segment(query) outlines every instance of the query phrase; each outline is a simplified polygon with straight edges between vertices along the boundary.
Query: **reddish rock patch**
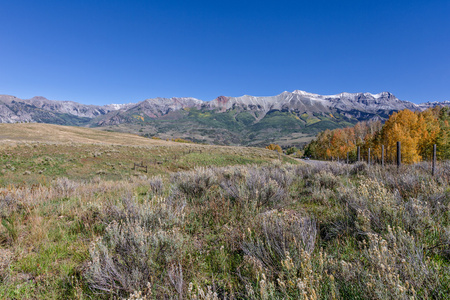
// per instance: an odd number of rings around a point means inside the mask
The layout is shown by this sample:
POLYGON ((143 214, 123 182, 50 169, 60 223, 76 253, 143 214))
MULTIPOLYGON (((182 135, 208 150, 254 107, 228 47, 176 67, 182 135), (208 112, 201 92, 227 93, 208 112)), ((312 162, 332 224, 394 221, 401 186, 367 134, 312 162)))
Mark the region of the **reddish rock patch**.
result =
POLYGON ((221 109, 222 111, 226 109, 226 105, 229 101, 229 98, 225 96, 220 96, 216 98, 217 104, 221 109))

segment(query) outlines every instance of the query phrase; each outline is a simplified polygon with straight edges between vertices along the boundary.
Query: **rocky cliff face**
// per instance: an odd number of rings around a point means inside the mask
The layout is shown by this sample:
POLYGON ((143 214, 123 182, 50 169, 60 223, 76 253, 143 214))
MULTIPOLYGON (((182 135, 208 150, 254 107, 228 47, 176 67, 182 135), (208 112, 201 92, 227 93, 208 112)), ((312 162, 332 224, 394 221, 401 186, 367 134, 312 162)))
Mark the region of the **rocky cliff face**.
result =
POLYGON ((32 122, 33 120, 32 115, 25 110, 21 109, 18 105, 15 105, 15 101, 20 99, 13 96, 3 95, 0 98, 0 122, 3 123, 27 122, 32 122))
POLYGON ((68 101, 57 101, 49 100, 43 97, 34 97, 30 99, 22 99, 12 96, 4 95, 0 95, 0 122, 4 123, 27 122, 32 122, 53 123, 65 125, 81 125, 88 122, 92 119, 99 116, 105 115, 110 112, 126 108, 129 105, 115 104, 102 106, 90 105, 84 105, 79 103, 68 101))
POLYGON ((147 118, 157 119, 175 111, 193 107, 200 108, 205 102, 194 98, 159 98, 148 99, 141 102, 137 103, 107 114, 103 118, 99 118, 98 122, 94 124, 98 126, 117 125, 138 120, 141 116, 142 119, 147 118))
POLYGON ((436 101, 434 102, 430 102, 422 103, 417 106, 419 106, 421 110, 426 110, 424 109, 431 108, 437 106, 449 106, 450 108, 450 101, 444 101, 440 102, 436 101))
POLYGON ((0 122, 4 123, 25 122, 38 122, 68 125, 86 125, 91 124, 98 126, 116 125, 147 118, 157 119, 176 111, 193 108, 214 110, 217 114, 232 109, 239 111, 247 111, 253 113, 256 117, 256 121, 261 120, 267 114, 272 111, 293 112, 299 114, 306 113, 311 115, 316 114, 327 114, 339 113, 350 118, 356 118, 369 115, 382 118, 393 111, 398 111, 403 109, 422 110, 439 104, 450 105, 449 101, 417 105, 407 101, 402 101, 386 91, 378 94, 362 93, 342 93, 335 95, 320 95, 296 90, 292 92, 284 92, 276 96, 258 97, 246 95, 239 97, 231 97, 221 96, 212 101, 208 102, 192 98, 158 98, 148 99, 135 104, 114 104, 102 106, 90 105, 85 105, 69 101, 57 101, 49 100, 43 97, 34 97, 26 100, 6 95, 0 95, 0 122))
POLYGON ((332 113, 337 110, 344 112, 360 111, 361 112, 375 114, 381 111, 396 111, 404 109, 418 110, 422 107, 407 101, 402 101, 398 99, 393 95, 387 92, 377 94, 363 93, 344 93, 326 96, 304 92, 304 91, 297 90, 293 92, 284 92, 276 96, 262 97, 256 97, 247 95, 240 97, 227 97, 221 96, 210 102, 210 108, 218 108, 223 111, 234 108, 241 108, 245 110, 256 110, 265 114, 270 111, 274 110, 313 113, 332 113))

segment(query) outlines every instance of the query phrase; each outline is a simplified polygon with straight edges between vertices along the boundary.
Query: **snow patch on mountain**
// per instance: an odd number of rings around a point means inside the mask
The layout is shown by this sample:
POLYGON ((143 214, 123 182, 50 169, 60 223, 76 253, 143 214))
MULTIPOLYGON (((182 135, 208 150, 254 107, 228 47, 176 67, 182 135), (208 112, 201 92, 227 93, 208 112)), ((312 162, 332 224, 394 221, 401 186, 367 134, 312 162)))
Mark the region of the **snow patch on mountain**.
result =
POLYGON ((101 106, 93 105, 85 105, 70 101, 59 101, 49 100, 44 97, 38 96, 26 100, 8 95, 0 95, 0 122, 48 122, 63 123, 67 119, 60 114, 80 118, 79 122, 87 122, 95 118, 102 118, 97 124, 118 124, 129 119, 123 114, 147 116, 151 118, 158 118, 172 112, 188 108, 203 108, 221 111, 233 109, 257 112, 258 119, 263 118, 269 112, 274 110, 289 111, 297 113, 320 114, 331 114, 338 111, 350 116, 365 113, 376 115, 380 113, 384 114, 405 109, 416 110, 421 110, 438 105, 450 105, 450 101, 438 102, 429 102, 418 105, 407 101, 400 100, 387 91, 376 94, 366 93, 351 93, 345 92, 334 95, 321 95, 300 90, 295 90, 291 92, 286 91, 278 95, 272 96, 257 96, 245 95, 238 97, 221 96, 209 102, 190 97, 154 98, 137 103, 119 104, 110 104, 101 106))

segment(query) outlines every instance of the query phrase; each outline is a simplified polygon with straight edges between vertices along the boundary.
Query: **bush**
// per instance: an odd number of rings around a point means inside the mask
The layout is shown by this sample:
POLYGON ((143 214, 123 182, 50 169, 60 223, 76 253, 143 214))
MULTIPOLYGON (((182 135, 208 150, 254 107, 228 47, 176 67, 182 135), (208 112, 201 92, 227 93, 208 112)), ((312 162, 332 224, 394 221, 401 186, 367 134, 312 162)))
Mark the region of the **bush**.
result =
POLYGON ((340 183, 337 177, 335 176, 331 173, 327 171, 321 171, 313 176, 312 176, 307 180, 306 181, 306 186, 314 187, 314 191, 319 188, 332 190, 336 188, 340 183))
POLYGON ((353 175, 358 175, 356 174, 362 175, 366 174, 366 172, 368 168, 367 164, 364 162, 358 162, 356 163, 355 163, 350 171, 350 174, 353 175))
POLYGON ((22 206, 21 204, 14 195, 5 191, 5 192, 0 194, 0 218, 8 218, 12 214, 20 210, 22 206))
POLYGON ((351 209, 347 212, 351 215, 349 219, 356 218, 355 225, 357 230, 361 235, 372 231, 381 232, 386 230, 388 224, 399 224, 401 219, 400 215, 401 211, 400 200, 381 183, 372 179, 363 178, 360 182, 359 186, 341 187, 338 191, 339 199, 351 209))
POLYGON ((309 218, 292 212, 285 212, 280 214, 275 211, 269 211, 260 216, 261 220, 257 224, 254 232, 250 232, 242 244, 242 249, 246 255, 254 259, 263 269, 271 274, 276 274, 280 272, 282 268, 282 262, 288 256, 292 257, 295 268, 300 267, 301 261, 298 259, 303 251, 311 255, 315 245, 317 232, 316 223, 309 218))
POLYGON ((91 260, 87 276, 91 287, 97 289, 111 293, 118 294, 130 293, 141 290, 146 290, 148 283, 157 278, 174 262, 179 255, 182 239, 180 235, 160 230, 156 230, 150 231, 137 221, 121 224, 113 220, 108 226, 102 239, 93 244, 90 250, 91 260))
POLYGON ((150 179, 148 183, 149 183, 151 191, 157 194, 162 194, 164 190, 164 186, 162 178, 159 175, 158 177, 154 177, 150 179))
POLYGON ((252 167, 248 169, 244 176, 244 179, 237 177, 225 178, 220 184, 220 186, 228 198, 243 205, 249 205, 254 208, 259 209, 266 207, 271 208, 281 205, 288 199, 289 195, 286 189, 292 184, 292 177, 284 170, 277 168, 272 169, 252 167))
POLYGON ((439 285, 433 263, 425 259, 423 255, 423 248, 410 234, 398 227, 394 228, 388 227, 388 231, 385 238, 377 234, 368 234, 368 242, 364 242, 362 252, 364 258, 361 263, 351 264, 343 262, 341 271, 344 277, 351 277, 355 280, 359 281, 359 286, 363 287, 365 295, 371 299, 383 299, 392 298, 405 299, 409 298, 418 299, 427 299, 434 298, 436 289, 439 285), (354 272, 354 276, 350 274, 354 272))
POLYGON ((193 171, 185 172, 180 172, 176 173, 172 176, 171 180, 178 189, 182 192, 189 197, 194 198, 198 198, 202 196, 209 188, 216 184, 217 180, 216 174, 214 169, 210 168, 197 168, 193 171))
POLYGON ((293 154, 299 151, 296 147, 291 147, 286 150, 286 154, 289 155, 293 154))
POLYGON ((56 191, 62 196, 60 197, 70 197, 76 190, 79 186, 80 185, 76 182, 65 177, 58 177, 53 183, 56 191))
MULTIPOLYGON (((90 262, 86 276, 92 288, 119 295, 125 295, 138 291, 152 294, 152 291, 148 289, 153 286, 154 281, 164 279, 168 268, 177 262, 182 255, 182 248, 183 236, 174 228, 179 222, 179 217, 182 213, 184 205, 174 205, 166 204, 164 198, 158 199, 153 203, 139 205, 130 198, 124 198, 121 206, 110 205, 105 212, 105 220, 109 221, 105 234, 91 245, 90 252, 90 262)), ((166 289, 163 293, 169 293, 166 289)))

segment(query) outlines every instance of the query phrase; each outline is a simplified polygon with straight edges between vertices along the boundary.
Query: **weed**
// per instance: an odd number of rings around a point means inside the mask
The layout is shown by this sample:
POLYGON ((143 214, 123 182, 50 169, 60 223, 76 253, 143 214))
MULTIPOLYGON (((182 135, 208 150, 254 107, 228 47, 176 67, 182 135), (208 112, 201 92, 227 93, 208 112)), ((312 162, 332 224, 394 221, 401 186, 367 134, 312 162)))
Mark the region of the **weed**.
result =
POLYGON ((278 274, 282 268, 281 262, 289 255, 294 258, 293 263, 298 268, 302 261, 297 260, 302 252, 312 253, 316 240, 317 231, 315 222, 309 218, 300 215, 296 213, 288 212, 280 214, 275 211, 270 211, 261 215, 261 220, 253 232, 249 230, 248 236, 241 245, 242 249, 246 255, 256 260, 261 267, 272 274, 278 274))
POLYGON ((172 181, 179 190, 188 196, 193 198, 197 198, 205 193, 212 185, 216 184, 217 180, 216 174, 213 169, 208 168, 198 168, 193 171, 187 172, 183 172, 175 173, 172 177, 172 181))

